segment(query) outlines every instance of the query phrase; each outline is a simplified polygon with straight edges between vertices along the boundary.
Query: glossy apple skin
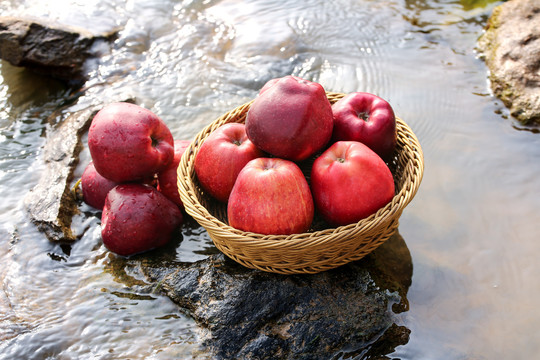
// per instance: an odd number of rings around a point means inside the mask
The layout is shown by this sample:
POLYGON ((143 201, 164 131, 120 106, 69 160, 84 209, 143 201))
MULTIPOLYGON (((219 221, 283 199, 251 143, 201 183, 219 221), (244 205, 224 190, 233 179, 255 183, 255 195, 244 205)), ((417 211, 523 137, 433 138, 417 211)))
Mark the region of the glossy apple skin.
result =
POLYGON ((119 255, 128 256, 148 251, 162 246, 169 242, 175 229, 182 225, 183 217, 179 207, 154 188, 145 184, 130 183, 116 186, 107 195, 101 219, 101 232, 104 245, 111 251, 119 255))
POLYGON ((150 178, 170 164, 174 156, 174 143, 172 135, 169 129, 163 121, 151 111, 134 104, 120 102, 107 105, 98 112, 93 119, 88 134, 88 144, 92 159, 97 171, 103 176, 118 183, 144 180, 150 178))
POLYGON ((331 105, 323 88, 320 84, 292 76, 286 76, 282 78, 270 80, 261 90, 251 105, 246 117, 246 132, 249 139, 258 147, 268 153, 280 158, 296 161, 303 161, 325 146, 331 138, 333 125, 333 119, 331 105))
POLYGON ((178 193, 177 172, 181 158, 188 146, 190 145, 191 141, 185 140, 174 140, 174 156, 173 160, 165 169, 158 173, 158 184, 157 189, 181 208, 183 210, 183 204, 178 193))
POLYGON ((106 197, 109 191, 117 185, 118 183, 101 176, 96 170, 92 161, 86 167, 81 177, 81 188, 83 196, 83 201, 87 204, 99 210, 102 210, 104 206, 106 197))
POLYGON ((259 158, 249 162, 241 171, 231 193, 228 204, 228 222, 233 227, 245 231, 263 234, 285 235, 306 232, 310 227, 313 220, 314 210, 313 199, 307 182, 299 167, 292 161, 276 158, 259 158))
POLYGON ((244 124, 238 123, 228 123, 223 125, 210 134, 201 146, 194 160, 194 169, 200 184, 205 191, 218 200, 223 202, 227 201, 238 175, 244 166, 250 161, 256 158, 264 156, 264 152, 255 146, 247 137, 244 124))
POLYGON ((332 105, 334 124, 332 139, 333 142, 340 141, 357 141, 362 142, 378 154, 383 160, 388 161, 392 158, 396 146, 397 138, 395 114, 390 104, 385 100, 373 94, 364 92, 354 92, 347 95, 332 105))
POLYGON ((362 143, 353 141, 339 141, 330 146, 323 154, 316 159, 311 170, 311 188, 316 208, 325 220, 334 225, 344 225, 354 223, 369 216, 392 200, 395 191, 393 177, 386 163, 374 152, 362 143))

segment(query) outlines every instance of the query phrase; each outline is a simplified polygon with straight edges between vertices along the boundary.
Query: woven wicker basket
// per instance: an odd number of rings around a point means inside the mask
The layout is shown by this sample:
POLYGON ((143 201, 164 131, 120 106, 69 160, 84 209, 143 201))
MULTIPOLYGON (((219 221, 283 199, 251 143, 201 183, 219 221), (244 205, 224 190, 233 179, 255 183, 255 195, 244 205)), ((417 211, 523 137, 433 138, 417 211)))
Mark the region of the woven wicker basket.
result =
MULTIPOLYGON (((393 159, 389 164, 394 177, 396 194, 390 203, 371 216, 356 223, 334 228, 325 228, 325 224, 319 219, 314 221, 313 229, 307 233, 288 235, 265 235, 241 231, 228 225, 226 205, 215 200, 201 190, 194 169, 194 159, 202 144, 213 131, 225 123, 234 122, 244 123, 251 101, 224 114, 201 131, 184 153, 178 168, 178 183, 179 193, 188 214, 207 230, 216 247, 226 255, 244 266, 265 271, 284 274, 307 273, 316 273, 338 267, 352 261, 360 259, 374 250, 391 236, 397 228, 402 211, 415 196, 423 176, 423 154, 419 143, 415 135, 405 122, 397 117, 397 149, 393 159)), ((328 98, 332 104, 341 98, 346 94, 326 92, 328 98)))

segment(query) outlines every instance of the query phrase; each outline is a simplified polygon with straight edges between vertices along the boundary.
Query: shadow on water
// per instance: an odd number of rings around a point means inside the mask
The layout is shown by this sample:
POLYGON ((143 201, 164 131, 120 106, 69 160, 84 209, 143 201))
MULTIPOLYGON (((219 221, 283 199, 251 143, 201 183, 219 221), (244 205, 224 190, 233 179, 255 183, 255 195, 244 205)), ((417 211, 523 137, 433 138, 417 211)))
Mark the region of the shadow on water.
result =
MULTIPOLYGON (((0 73, 1 84, 6 86, 5 95, 9 108, 15 110, 19 113, 30 106, 39 106, 51 101, 53 98, 65 96, 68 89, 64 83, 44 75, 40 75, 25 68, 13 66, 6 61, 1 60, 0 73)), ((17 114, 13 114, 11 118, 16 118, 17 114)))

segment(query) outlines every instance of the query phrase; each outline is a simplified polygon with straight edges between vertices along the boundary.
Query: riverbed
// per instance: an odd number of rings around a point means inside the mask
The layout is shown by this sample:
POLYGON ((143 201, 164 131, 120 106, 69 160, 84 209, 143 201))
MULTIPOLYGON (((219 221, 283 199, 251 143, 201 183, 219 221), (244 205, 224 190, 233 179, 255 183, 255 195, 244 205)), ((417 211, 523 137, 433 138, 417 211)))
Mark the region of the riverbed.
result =
MULTIPOLYGON (((254 98, 266 80, 291 74, 321 83, 326 90, 337 92, 367 91, 386 99, 420 139, 425 158, 425 173, 419 192, 401 216, 399 230, 412 256, 413 280, 408 292, 409 310, 395 316, 399 323, 411 330, 409 341, 387 356, 397 359, 533 359, 540 353, 539 273, 540 233, 540 135, 536 129, 520 126, 490 91, 485 67, 474 48, 491 11, 501 1, 323 0, 295 1, 179 0, 76 1, 0 0, 0 13, 44 17, 97 32, 120 28, 119 36, 89 68, 89 79, 79 100, 81 106, 106 103, 110 99, 135 98, 139 104, 155 112, 166 122, 176 139, 190 139, 221 114, 254 98)), ((111 267, 113 255, 101 245, 99 212, 83 205, 74 225, 80 238, 72 244, 51 243, 30 220, 23 203, 43 173, 42 151, 50 125, 47 121, 74 92, 61 83, 0 61, 0 316, 0 359, 195 359, 199 332, 194 321, 163 295, 141 291, 146 283, 136 274, 111 267)), ((176 260, 186 262, 198 261, 217 251, 203 228, 186 225, 176 248, 176 260)), ((76 175, 80 175, 90 156, 85 146, 76 175)))

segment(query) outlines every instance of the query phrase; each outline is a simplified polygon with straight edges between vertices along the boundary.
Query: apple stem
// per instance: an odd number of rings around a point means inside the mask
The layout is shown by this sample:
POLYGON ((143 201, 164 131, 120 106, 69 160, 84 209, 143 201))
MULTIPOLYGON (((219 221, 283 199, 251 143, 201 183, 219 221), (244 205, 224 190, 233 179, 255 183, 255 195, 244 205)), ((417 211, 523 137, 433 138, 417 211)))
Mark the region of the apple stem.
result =
POLYGON ((151 142, 152 140, 151 145, 152 147, 156 147, 159 143, 158 139, 157 139, 153 137, 151 137, 151 142))
POLYGON ((359 118, 365 121, 368 121, 370 115, 369 112, 358 112, 357 114, 358 118, 359 118))

